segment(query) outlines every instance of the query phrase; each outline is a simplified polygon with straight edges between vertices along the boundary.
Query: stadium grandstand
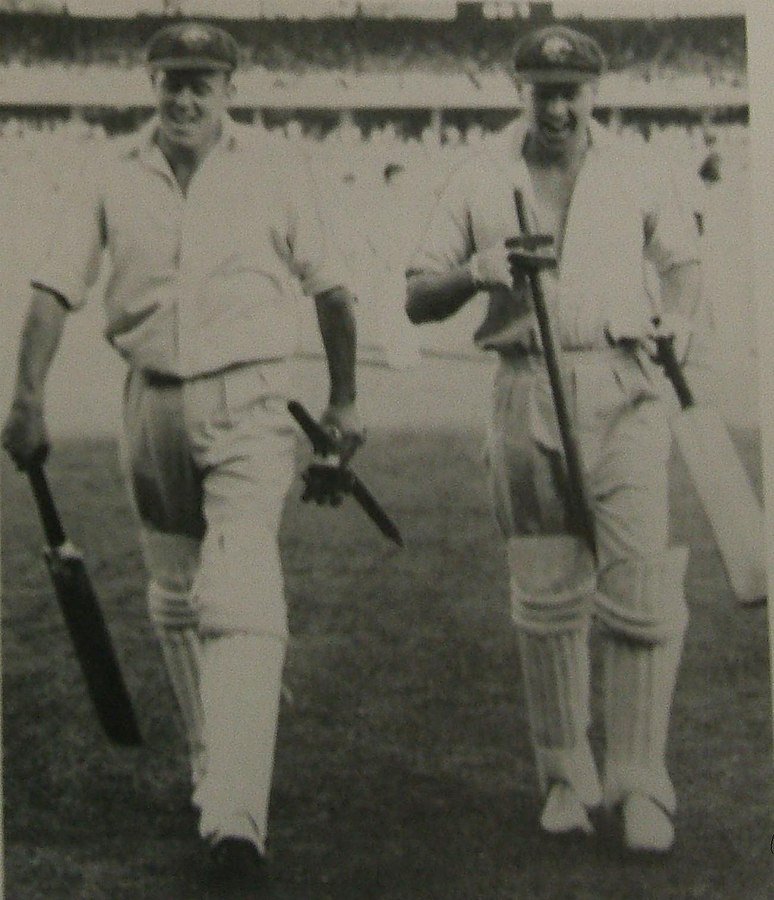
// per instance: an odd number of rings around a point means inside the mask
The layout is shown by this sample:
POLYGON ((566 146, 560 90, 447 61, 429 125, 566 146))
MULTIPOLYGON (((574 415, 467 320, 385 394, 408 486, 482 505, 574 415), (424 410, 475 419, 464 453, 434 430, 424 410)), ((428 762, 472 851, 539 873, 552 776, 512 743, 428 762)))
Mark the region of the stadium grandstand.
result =
POLYGON ((605 47, 611 69, 601 85, 600 108, 614 109, 712 108, 742 113, 747 103, 745 21, 730 0, 715 8, 731 10, 701 17, 608 16, 591 17, 596 5, 564 3, 333 2, 329 0, 301 3, 196 0, 123 2, 100 0, 1 0, 0 15, 2 25, 0 105, 143 106, 150 102, 142 64, 143 45, 165 15, 190 14, 228 25, 243 47, 245 65, 240 82, 241 103, 251 109, 355 109, 359 108, 498 109, 513 107, 513 93, 509 75, 511 50, 517 36, 533 23, 561 16, 569 24, 582 24, 605 47))

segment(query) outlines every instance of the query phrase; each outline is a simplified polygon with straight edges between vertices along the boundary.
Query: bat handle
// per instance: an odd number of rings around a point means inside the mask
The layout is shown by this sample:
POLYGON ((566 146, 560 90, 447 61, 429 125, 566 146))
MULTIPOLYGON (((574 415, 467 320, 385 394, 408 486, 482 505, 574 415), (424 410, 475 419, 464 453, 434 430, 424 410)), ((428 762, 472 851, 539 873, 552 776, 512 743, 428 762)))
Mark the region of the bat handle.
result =
POLYGON ((328 435, 312 417, 301 403, 295 400, 290 400, 287 405, 288 410, 311 442, 315 455, 324 456, 331 454, 333 450, 333 445, 328 435))
POLYGON ((683 373, 682 369, 674 355, 673 336, 664 336, 655 338, 657 350, 656 360, 662 366, 667 377, 672 384, 682 409, 690 408, 694 403, 694 399, 683 373))
POLYGON ((514 201, 519 228, 523 235, 527 236, 530 232, 530 230, 526 215, 526 210, 523 197, 521 191, 514 191, 514 201))
MULTIPOLYGON (((570 513, 591 551, 596 557, 596 539, 584 479, 580 450, 575 439, 573 423, 568 409, 558 341, 555 337, 553 323, 544 295, 538 271, 529 271, 528 278, 543 349, 544 359, 549 378, 568 475, 570 513)), ((519 189, 514 191, 514 202, 519 228, 523 236, 531 235, 523 197, 519 189)))
POLYGON ((59 547, 65 543, 66 537, 57 509, 52 496, 42 464, 33 464, 26 470, 40 515, 46 539, 50 547, 55 548, 59 547))

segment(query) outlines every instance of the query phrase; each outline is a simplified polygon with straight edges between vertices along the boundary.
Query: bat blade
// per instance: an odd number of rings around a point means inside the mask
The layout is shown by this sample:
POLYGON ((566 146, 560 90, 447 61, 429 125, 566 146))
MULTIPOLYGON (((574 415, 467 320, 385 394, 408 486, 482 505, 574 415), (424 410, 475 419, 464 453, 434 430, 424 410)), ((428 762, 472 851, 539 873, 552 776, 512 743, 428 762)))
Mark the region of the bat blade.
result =
POLYGON ((106 734, 114 743, 125 746, 138 746, 142 740, 132 704, 118 664, 108 630, 80 551, 67 539, 42 465, 29 467, 28 475, 47 543, 45 558, 58 602, 95 710, 99 721, 106 734))
POLYGON ((402 537, 397 527, 357 476, 352 475, 350 488, 352 495, 366 513, 385 536, 402 548, 404 544, 402 537))
POLYGON ((711 526, 729 582, 739 602, 748 606, 762 602, 767 596, 765 557, 764 518, 761 504, 754 492, 724 422, 713 408, 696 405, 684 409, 669 418, 672 432, 711 526))
POLYGON ((61 547, 46 550, 45 558, 62 614, 92 702, 102 728, 111 741, 122 746, 139 746, 142 741, 134 710, 115 656, 109 633, 82 557, 73 545, 67 543, 61 547))

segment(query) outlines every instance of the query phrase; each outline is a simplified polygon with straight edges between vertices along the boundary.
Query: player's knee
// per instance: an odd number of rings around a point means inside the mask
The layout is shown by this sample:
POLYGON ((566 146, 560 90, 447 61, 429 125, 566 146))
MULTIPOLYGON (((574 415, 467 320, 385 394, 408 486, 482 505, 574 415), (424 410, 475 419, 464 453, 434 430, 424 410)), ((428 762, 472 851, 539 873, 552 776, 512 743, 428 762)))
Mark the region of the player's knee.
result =
POLYGON ((579 539, 562 535, 546 537, 521 537, 512 539, 508 544, 511 594, 511 616, 514 623, 522 629, 536 633, 553 633, 578 630, 584 627, 590 612, 595 582, 590 556, 579 539))
POLYGON ((148 606, 151 622, 158 628, 181 628, 196 627, 198 619, 192 603, 190 591, 181 590, 180 585, 172 581, 151 580, 148 587, 148 606))
POLYGON ((182 594, 189 593, 199 564, 199 541, 184 535, 166 533, 143 527, 141 535, 144 559, 152 580, 166 590, 182 594))
POLYGON ((260 522, 241 521, 212 527, 203 541, 200 569, 193 589, 193 602, 199 617, 201 634, 222 634, 236 631, 250 633, 273 634, 284 639, 288 631, 283 579, 276 534, 260 522))
POLYGON ((684 594, 684 580, 688 554, 687 548, 676 547, 668 549, 661 554, 639 559, 618 559, 605 566, 599 573, 596 612, 599 619, 608 629, 629 639, 649 643, 660 643, 683 633, 687 625, 688 610, 684 594))

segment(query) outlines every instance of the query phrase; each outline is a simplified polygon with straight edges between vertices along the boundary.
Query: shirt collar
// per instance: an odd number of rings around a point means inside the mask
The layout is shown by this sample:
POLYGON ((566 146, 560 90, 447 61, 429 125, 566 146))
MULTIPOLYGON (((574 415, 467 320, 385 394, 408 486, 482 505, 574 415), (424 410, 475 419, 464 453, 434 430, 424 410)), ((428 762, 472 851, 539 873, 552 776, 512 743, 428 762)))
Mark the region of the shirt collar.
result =
MULTIPOLYGON (((522 115, 508 128, 506 132, 509 151, 515 159, 523 159, 523 152, 528 130, 528 123, 526 115, 522 115)), ((595 152, 608 145, 610 137, 609 132, 593 118, 589 123, 588 129, 589 137, 589 145, 588 152, 595 152)))
MULTIPOLYGON (((158 159, 158 155, 161 151, 156 141, 156 135, 159 122, 158 115, 154 114, 136 133, 128 148, 128 155, 137 157, 147 162, 151 162, 158 159)), ((230 115, 225 115, 223 122, 222 132, 213 149, 224 150, 231 152, 238 148, 240 141, 239 128, 230 115)))

